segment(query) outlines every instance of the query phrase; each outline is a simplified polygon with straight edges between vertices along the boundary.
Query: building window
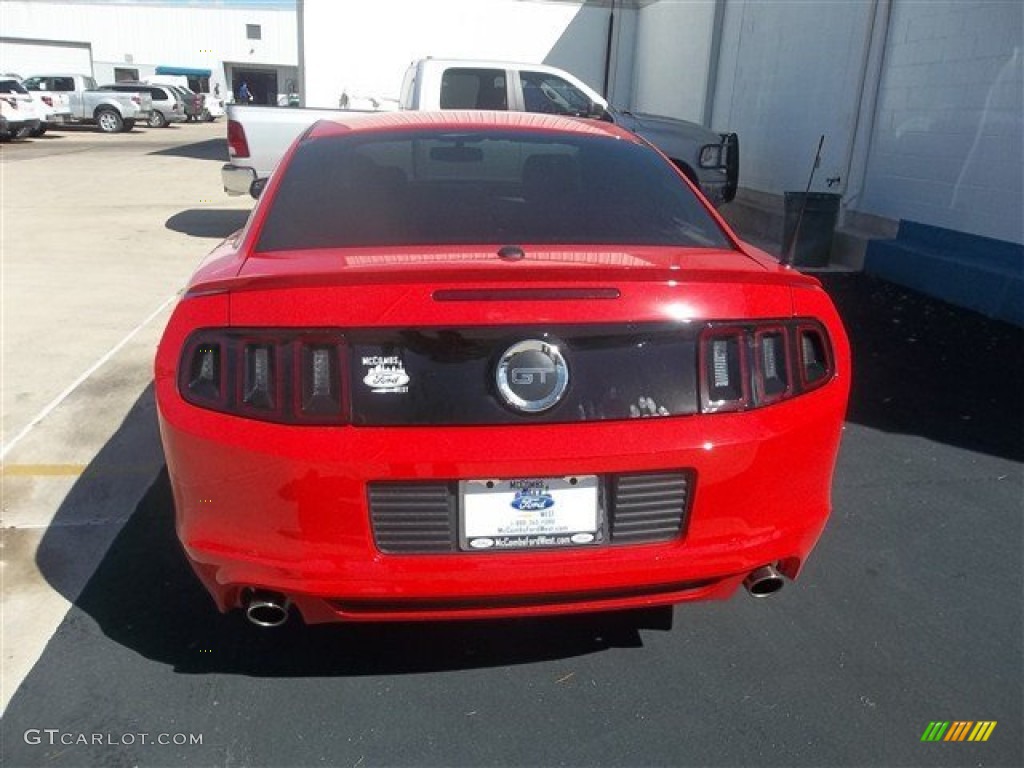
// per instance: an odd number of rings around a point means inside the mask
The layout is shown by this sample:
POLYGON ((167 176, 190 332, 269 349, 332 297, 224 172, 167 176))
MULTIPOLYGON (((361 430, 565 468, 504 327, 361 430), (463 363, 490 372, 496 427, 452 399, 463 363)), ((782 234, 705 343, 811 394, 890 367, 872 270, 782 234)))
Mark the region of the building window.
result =
POLYGON ((114 78, 115 82, 132 81, 139 81, 139 70, 134 68, 128 68, 114 67, 114 78))
POLYGON ((257 24, 246 24, 246 35, 248 40, 261 40, 261 25, 257 24))

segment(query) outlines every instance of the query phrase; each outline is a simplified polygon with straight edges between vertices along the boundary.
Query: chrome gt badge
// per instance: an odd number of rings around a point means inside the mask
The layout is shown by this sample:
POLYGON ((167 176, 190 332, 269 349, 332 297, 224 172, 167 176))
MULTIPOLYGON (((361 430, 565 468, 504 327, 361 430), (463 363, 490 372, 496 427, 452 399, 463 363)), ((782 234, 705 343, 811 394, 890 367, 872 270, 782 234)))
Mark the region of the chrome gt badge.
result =
POLYGON ((568 388, 569 380, 568 366, 557 345, 539 340, 526 340, 513 345, 504 351, 496 370, 496 382, 499 394, 510 407, 525 413, 538 413, 549 409, 559 402, 568 388))

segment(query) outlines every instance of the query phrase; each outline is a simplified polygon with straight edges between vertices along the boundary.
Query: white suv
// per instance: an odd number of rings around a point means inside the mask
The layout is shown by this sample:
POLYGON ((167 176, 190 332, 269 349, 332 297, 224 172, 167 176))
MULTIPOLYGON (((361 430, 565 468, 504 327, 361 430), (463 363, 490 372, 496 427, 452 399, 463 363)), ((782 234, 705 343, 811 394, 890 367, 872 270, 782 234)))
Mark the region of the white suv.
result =
POLYGON ((17 79, 3 76, 0 80, 0 140, 6 141, 16 138, 26 138, 39 130, 41 119, 36 103, 32 96, 21 84, 17 79))

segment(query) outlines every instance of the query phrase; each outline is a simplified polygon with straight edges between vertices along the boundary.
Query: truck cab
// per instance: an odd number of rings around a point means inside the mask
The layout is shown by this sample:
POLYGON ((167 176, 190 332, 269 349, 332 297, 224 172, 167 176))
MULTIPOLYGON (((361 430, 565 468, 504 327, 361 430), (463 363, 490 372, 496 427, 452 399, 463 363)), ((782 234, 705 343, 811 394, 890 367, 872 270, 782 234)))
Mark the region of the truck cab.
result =
POLYGON ((564 115, 605 120, 619 125, 644 138, 664 152, 688 179, 700 188, 714 205, 721 205, 734 199, 738 183, 739 151, 738 137, 733 133, 717 133, 693 122, 618 109, 582 81, 566 71, 546 65, 474 60, 427 59, 415 60, 407 69, 402 85, 399 105, 401 109, 429 110, 462 109, 504 110, 564 115))

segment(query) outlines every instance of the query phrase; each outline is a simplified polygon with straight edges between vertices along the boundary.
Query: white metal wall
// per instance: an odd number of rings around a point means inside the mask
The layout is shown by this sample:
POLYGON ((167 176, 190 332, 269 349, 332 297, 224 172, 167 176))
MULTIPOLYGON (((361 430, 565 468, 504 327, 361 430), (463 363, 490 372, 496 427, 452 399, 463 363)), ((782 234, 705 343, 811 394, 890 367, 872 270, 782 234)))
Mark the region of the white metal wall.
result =
POLYGON ((1024 6, 1021 2, 940 0, 924 3, 901 0, 893 6, 861 208, 869 213, 911 220, 1019 243, 1024 242, 1024 81, 1021 50, 1024 33, 1024 6))
POLYGON ((28 73, 42 71, 43 67, 67 72, 91 74, 93 70, 92 51, 88 43, 31 40, 0 38, 0 73, 12 73, 25 77, 28 73))
POLYGON ((637 111, 670 116, 701 123, 704 119, 704 102, 709 72, 709 58, 713 35, 716 0, 664 0, 639 9, 637 16, 637 41, 634 77, 633 107, 637 111))
MULTIPOLYGON (((411 60, 424 57, 484 59, 544 63, 567 69, 597 90, 602 90, 610 9, 609 3, 555 2, 540 0, 377 0, 373 2, 337 2, 333 0, 301 0, 306 105, 335 108, 343 91, 354 97, 373 96, 397 99, 404 74, 411 60)), ((631 85, 636 10, 616 8, 615 66, 610 85, 612 101, 628 104, 631 85)))
POLYGON ((93 60, 111 66, 140 66, 140 71, 158 64, 210 69, 214 74, 211 85, 216 81, 225 90, 223 61, 269 66, 297 66, 297 35, 296 16, 293 9, 250 6, 234 7, 211 3, 183 5, 175 3, 160 5, 120 2, 98 4, 51 2, 47 0, 2 0, 3 32, 4 36, 92 42, 93 60), (260 24, 262 40, 247 40, 246 24, 260 24))
POLYGON ((865 70, 873 9, 872 3, 825 0, 762 2, 755 0, 727 0, 712 118, 713 128, 739 132, 741 143, 741 186, 775 194, 805 188, 820 135, 826 136, 822 164, 815 176, 814 191, 844 192, 856 126, 861 81, 865 70))

